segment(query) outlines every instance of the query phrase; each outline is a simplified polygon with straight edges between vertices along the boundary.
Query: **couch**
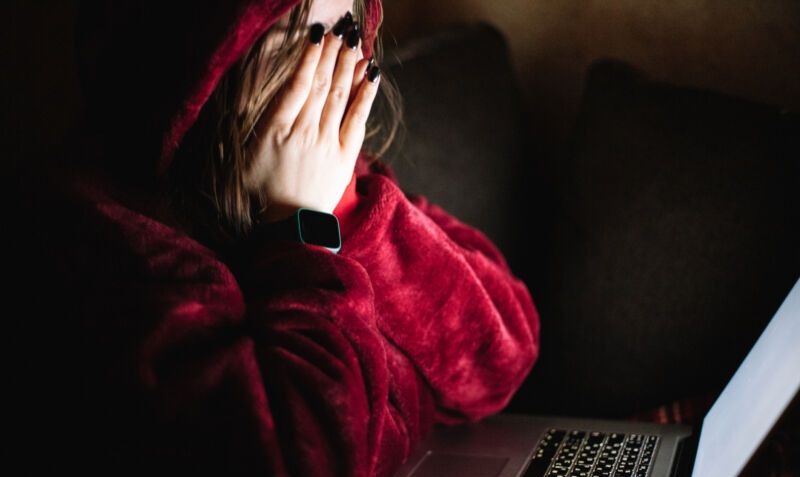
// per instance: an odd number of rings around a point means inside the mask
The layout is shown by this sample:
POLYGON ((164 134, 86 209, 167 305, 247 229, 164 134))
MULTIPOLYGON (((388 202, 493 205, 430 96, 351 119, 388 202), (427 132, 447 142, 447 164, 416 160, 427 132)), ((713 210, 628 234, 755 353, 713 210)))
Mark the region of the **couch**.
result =
MULTIPOLYGON (((383 67, 394 80, 404 100, 405 128, 385 155, 407 193, 423 193, 455 215, 485 232, 503 250, 513 270, 527 282, 542 319, 540 359, 506 411, 674 421, 697 425, 800 274, 800 114, 714 91, 654 81, 630 64, 615 58, 599 58, 587 70, 580 110, 564 145, 554 148, 540 147, 546 138, 538 138, 511 63, 506 38, 493 25, 481 23, 454 25, 388 49, 383 67)), ((796 445, 798 412, 794 411, 792 440, 796 445)))

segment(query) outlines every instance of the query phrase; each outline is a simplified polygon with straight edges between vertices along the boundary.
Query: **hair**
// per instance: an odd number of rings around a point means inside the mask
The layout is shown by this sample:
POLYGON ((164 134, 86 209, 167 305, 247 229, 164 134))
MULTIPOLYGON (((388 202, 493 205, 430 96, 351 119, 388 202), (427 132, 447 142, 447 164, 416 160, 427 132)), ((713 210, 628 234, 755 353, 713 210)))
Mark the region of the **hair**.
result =
MULTIPOLYGON (((302 0, 290 13, 289 24, 285 29, 278 49, 267 41, 272 26, 223 76, 201 111, 196 122, 188 132, 176 154, 168 175, 171 200, 178 210, 184 226, 198 238, 217 243, 230 243, 246 237, 256 222, 256 216, 270 205, 261 197, 251 195, 244 186, 244 177, 253 159, 248 152, 248 143, 253 137, 259 119, 296 68, 307 41, 307 20, 312 0, 302 0)), ((382 97, 381 106, 368 120, 366 138, 379 138, 378 147, 368 156, 377 158, 387 150, 401 125, 401 107, 395 84, 389 76, 382 72, 380 93, 382 97)), ((355 0, 352 12, 355 20, 364 25, 366 11, 365 0, 355 0)), ((380 37, 381 17, 372 50, 377 65, 381 63, 382 51, 380 37)))

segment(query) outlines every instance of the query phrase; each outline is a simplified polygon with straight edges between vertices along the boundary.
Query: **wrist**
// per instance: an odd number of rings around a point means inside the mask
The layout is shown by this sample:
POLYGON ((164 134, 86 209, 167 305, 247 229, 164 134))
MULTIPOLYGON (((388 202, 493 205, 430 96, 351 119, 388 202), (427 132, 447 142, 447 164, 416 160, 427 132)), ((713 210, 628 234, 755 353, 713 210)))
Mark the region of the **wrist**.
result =
POLYGON ((297 208, 282 219, 269 221, 265 218, 265 223, 257 228, 257 235, 267 240, 283 240, 294 241, 326 248, 332 252, 337 253, 341 247, 341 234, 338 220, 335 215, 306 208, 297 208))
POLYGON ((259 227, 282 221, 289 217, 302 207, 278 204, 271 204, 255 216, 255 223, 259 224, 259 227))

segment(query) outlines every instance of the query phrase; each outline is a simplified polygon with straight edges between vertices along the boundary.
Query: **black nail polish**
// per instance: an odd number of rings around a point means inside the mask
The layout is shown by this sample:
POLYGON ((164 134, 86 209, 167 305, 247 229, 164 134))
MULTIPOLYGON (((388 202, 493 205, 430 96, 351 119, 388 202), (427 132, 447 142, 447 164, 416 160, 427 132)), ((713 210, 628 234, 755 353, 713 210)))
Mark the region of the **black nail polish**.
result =
POLYGON ((347 46, 354 49, 358 46, 360 38, 360 28, 358 22, 354 22, 350 31, 348 35, 347 42, 347 46))
POLYGON ((320 23, 316 23, 311 26, 310 30, 309 37, 310 42, 317 45, 321 43, 323 37, 325 32, 324 26, 320 23))
POLYGON ((371 56, 367 65, 366 64, 365 73, 369 71, 372 66, 374 65, 375 61, 375 60, 374 56, 371 56))
POLYGON ((332 30, 333 35, 334 35, 340 39, 342 39, 347 30, 353 23, 353 18, 351 13, 347 11, 347 14, 337 21, 332 30))
POLYGON ((367 76, 369 81, 373 83, 377 81, 380 75, 380 68, 377 66, 372 66, 369 70, 367 76))

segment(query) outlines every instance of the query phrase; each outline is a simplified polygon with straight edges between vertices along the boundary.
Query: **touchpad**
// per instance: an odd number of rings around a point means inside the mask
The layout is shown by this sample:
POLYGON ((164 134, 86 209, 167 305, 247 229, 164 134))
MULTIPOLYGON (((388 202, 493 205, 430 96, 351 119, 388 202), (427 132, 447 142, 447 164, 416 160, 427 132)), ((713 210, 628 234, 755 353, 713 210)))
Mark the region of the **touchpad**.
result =
POLYGON ((507 458, 491 456, 478 456, 452 453, 430 452, 425 456, 417 467, 411 472, 410 476, 417 477, 493 477, 499 475, 507 462, 507 458))

